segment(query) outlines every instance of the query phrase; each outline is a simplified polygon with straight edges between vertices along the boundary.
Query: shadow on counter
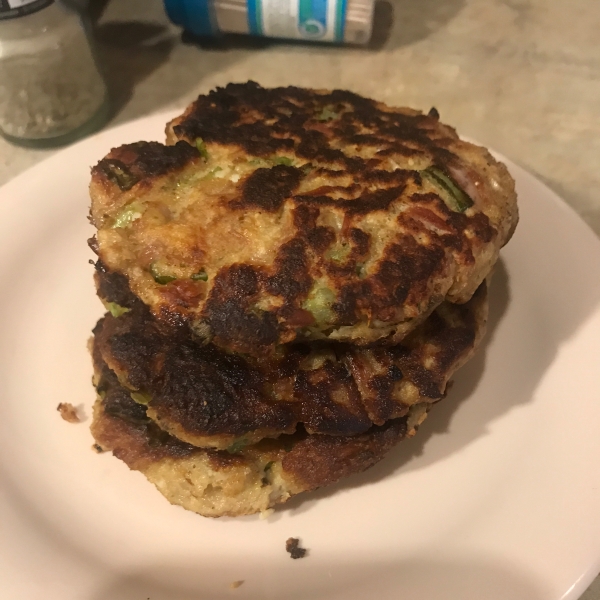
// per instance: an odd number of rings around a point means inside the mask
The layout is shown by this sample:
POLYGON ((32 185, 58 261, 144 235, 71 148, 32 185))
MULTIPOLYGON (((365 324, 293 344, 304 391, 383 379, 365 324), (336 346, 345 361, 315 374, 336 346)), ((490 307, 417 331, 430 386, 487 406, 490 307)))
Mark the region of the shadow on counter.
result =
POLYGON ((177 41, 166 26, 159 23, 139 21, 112 21, 97 25, 94 32, 100 61, 104 73, 112 103, 113 116, 119 113, 131 97, 136 86, 167 61, 177 41))
POLYGON ((291 40, 272 39, 236 34, 227 34, 214 38, 200 38, 172 26, 164 13, 161 0, 152 0, 143 11, 141 5, 130 6, 128 11, 116 10, 112 0, 76 0, 85 3, 85 8, 93 24, 99 60, 105 74, 112 104, 112 117, 119 115, 129 102, 138 86, 170 60, 177 63, 178 59, 171 56, 173 52, 186 54, 181 47, 193 45, 209 52, 191 68, 188 77, 165 80, 163 87, 153 89, 155 104, 139 96, 137 106, 148 104, 140 113, 145 114, 187 95, 187 89, 211 72, 221 70, 229 63, 238 59, 243 53, 284 46, 311 49, 366 53, 389 50, 418 42, 445 26, 464 6, 465 0, 422 0, 416 4, 413 0, 376 0, 372 38, 366 46, 337 45, 291 40))

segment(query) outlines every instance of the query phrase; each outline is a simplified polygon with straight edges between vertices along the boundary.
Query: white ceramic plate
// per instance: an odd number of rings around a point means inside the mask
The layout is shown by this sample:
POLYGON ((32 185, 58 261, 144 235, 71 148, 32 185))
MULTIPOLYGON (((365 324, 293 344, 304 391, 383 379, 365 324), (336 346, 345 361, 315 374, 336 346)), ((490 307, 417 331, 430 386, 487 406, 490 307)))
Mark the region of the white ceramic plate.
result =
POLYGON ((15 179, 0 190, 0 520, 0 598, 10 600, 212 600, 231 598, 254 600, 455 600, 552 600, 577 598, 600 569, 600 242, 560 199, 520 168, 508 162, 517 181, 522 217, 516 235, 504 251, 492 286, 490 331, 484 351, 460 372, 449 397, 435 409, 417 437, 401 445, 375 468, 328 489, 291 501, 265 521, 255 517, 209 520, 170 505, 145 479, 108 454, 94 454, 88 427, 93 398, 86 341, 102 309, 94 294, 86 239, 94 233, 87 223, 89 168, 112 147, 141 139, 161 139, 167 116, 159 115, 109 130, 63 151, 15 179), (85 406, 86 423, 75 425, 62 421, 55 408, 61 400, 85 406), (310 554, 302 560, 291 561, 283 546, 290 535, 300 537, 310 554), (229 583, 241 580, 244 585, 232 591, 229 583))

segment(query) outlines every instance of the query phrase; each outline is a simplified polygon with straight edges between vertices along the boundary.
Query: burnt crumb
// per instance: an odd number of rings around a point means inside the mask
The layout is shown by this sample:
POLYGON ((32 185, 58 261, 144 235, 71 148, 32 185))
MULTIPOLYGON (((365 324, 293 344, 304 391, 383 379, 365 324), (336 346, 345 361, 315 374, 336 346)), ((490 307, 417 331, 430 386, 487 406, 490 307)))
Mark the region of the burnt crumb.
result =
POLYGON ((93 444, 92 447, 93 450, 99 454, 105 452, 104 448, 103 448, 98 444, 93 444))
POLYGON ((440 116, 439 112, 435 107, 431 107, 431 108, 429 111, 428 116, 429 116, 437 120, 439 120, 440 116))
POLYGON ((70 423, 77 423, 81 422, 81 419, 76 408, 72 404, 68 403, 58 403, 57 410, 61 416, 64 420, 70 423))
POLYGON ((290 555, 292 559, 297 559, 302 558, 306 555, 307 551, 305 548, 300 547, 300 542, 299 538, 293 538, 291 537, 286 540, 286 550, 290 555))

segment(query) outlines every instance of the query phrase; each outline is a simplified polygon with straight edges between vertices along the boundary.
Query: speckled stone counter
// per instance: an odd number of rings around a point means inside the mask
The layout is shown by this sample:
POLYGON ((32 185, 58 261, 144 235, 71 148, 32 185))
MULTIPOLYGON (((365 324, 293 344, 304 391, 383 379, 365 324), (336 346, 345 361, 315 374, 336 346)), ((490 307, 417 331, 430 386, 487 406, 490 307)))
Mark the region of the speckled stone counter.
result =
MULTIPOLYGON (((160 0, 101 1, 92 4, 100 55, 108 74, 115 110, 111 125, 169 108, 182 107, 200 93, 232 81, 255 80, 266 86, 291 84, 327 88, 345 88, 397 105, 407 105, 426 110, 436 105, 443 121, 455 126, 459 132, 501 152, 537 176, 572 205, 596 233, 600 234, 600 50, 598 39, 600 3, 581 0, 391 0, 378 6, 375 36, 370 46, 364 49, 301 45, 236 39, 205 47, 183 42, 178 30, 167 23, 160 0)), ((0 139, 0 184, 56 151, 17 148, 0 139)), ((600 577, 582 597, 586 600, 600 600, 600 577)))

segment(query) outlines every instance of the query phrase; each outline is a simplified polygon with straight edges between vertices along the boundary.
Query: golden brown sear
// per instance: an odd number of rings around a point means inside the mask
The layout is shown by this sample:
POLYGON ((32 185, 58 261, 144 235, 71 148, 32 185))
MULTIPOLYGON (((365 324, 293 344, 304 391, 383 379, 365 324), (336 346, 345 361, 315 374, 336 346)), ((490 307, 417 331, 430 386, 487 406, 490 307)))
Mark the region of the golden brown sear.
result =
POLYGON ((265 438, 294 433, 300 425, 309 433, 349 436, 367 432, 372 427, 407 415, 412 407, 423 404, 423 411, 444 396, 448 381, 454 372, 471 357, 483 336, 487 317, 487 294, 485 281, 467 303, 460 305, 444 302, 414 331, 394 346, 358 347, 343 343, 326 341, 281 346, 267 357, 258 358, 229 353, 210 343, 200 344, 188 327, 164 327, 129 290, 123 275, 108 272, 99 263, 96 278, 99 294, 112 313, 101 320, 94 330, 94 359, 97 365, 107 364, 134 400, 146 407, 148 416, 167 432, 195 446, 238 449, 265 438))
POLYGON ((98 230, 93 247, 110 270, 125 275, 132 290, 162 322, 189 325, 197 336, 228 350, 258 356, 273 352, 280 344, 298 340, 336 340, 363 346, 378 341, 390 345, 398 343, 444 301, 466 303, 493 267, 500 249, 510 237, 518 220, 514 183, 507 170, 483 148, 460 140, 453 129, 439 122, 436 110, 426 115, 410 109, 390 107, 346 91, 323 91, 294 88, 265 89, 251 82, 227 85, 201 97, 167 127, 168 145, 142 142, 115 148, 93 170, 91 220, 98 230))
POLYGON ((197 448, 168 435, 146 416, 145 407, 133 401, 128 391, 122 388, 110 370, 96 364, 95 382, 99 395, 95 405, 91 431, 98 445, 104 450, 110 450, 131 469, 142 472, 171 503, 209 517, 246 515, 267 510, 297 494, 331 484, 348 475, 365 470, 380 460, 393 446, 406 437, 412 436, 427 414, 421 411, 389 422, 381 427, 373 427, 362 435, 347 437, 309 435, 303 431, 274 440, 266 440, 237 452, 231 452, 197 448))

